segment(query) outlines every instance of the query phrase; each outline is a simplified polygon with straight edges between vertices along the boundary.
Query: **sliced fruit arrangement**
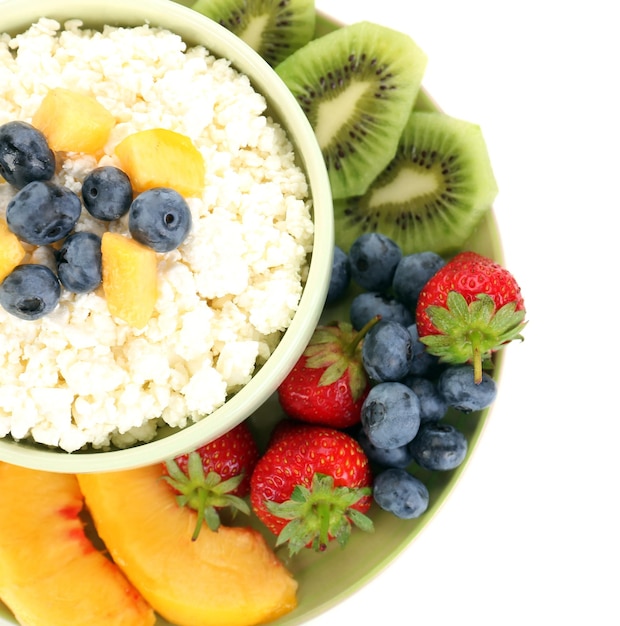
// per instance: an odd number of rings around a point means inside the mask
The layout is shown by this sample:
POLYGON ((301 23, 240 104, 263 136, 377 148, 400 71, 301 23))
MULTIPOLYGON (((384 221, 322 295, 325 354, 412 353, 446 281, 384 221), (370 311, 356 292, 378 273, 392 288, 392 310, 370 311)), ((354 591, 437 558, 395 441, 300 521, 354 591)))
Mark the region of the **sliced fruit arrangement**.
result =
MULTIPOLYGON (((110 605, 144 620, 119 623, 152 623, 153 609, 173 624, 252 625, 275 619, 296 608, 297 583, 259 532, 234 516, 224 517, 225 506, 252 515, 292 556, 306 549, 322 552, 331 544, 345 546, 352 532, 373 530, 372 504, 406 520, 422 516, 432 499, 425 480, 433 473, 449 473, 465 461, 470 443, 451 418, 454 412, 471 419, 495 400, 497 389, 491 373, 496 352, 521 336, 526 310, 515 278, 493 260, 467 251, 454 259, 490 207, 498 190, 480 127, 437 111, 418 110, 426 56, 406 34, 363 21, 314 38, 315 14, 311 1, 191 0, 188 4, 231 30, 262 54, 292 91, 311 122, 324 155, 335 200, 336 244, 328 304, 348 308, 349 317, 322 325, 277 395, 283 414, 260 453, 245 426, 200 449, 161 465, 120 472, 61 477, 57 486, 48 478, 24 483, 20 471, 0 464, 0 597, 15 611, 32 610, 33 587, 45 610, 46 624, 69 624, 63 613, 53 621, 40 576, 31 577, 31 555, 36 554, 39 568, 52 568, 79 551, 74 562, 95 569, 77 587, 91 615, 104 577, 128 579, 129 596, 110 605), (89 544, 78 516, 83 498, 116 567, 89 544), (15 510, 31 510, 26 526, 15 510)), ((102 285, 119 314, 136 326, 147 322, 153 306, 153 248, 137 262, 127 245, 144 245, 121 235, 103 239, 102 285), (136 282, 149 285, 149 295, 122 311, 136 282), (111 267, 127 265, 123 280, 111 279, 111 267)), ((145 174, 150 188, 160 183, 161 158, 150 158, 154 141, 163 140, 183 161, 164 183, 189 194, 196 192, 200 165, 188 145, 158 131, 128 138, 118 152, 132 187, 145 174)), ((47 171, 15 175, 5 164, 0 127, 0 173, 17 188, 50 179, 56 156, 38 141, 47 171)), ((21 251, 12 231, 1 227, 0 270, 11 272, 21 251)), ((100 219, 117 219, 131 209, 115 199, 113 207, 89 208, 100 219)), ((97 191, 124 187, 116 171, 96 179, 97 191)), ((77 574, 64 566, 49 579, 68 578, 77 574)))
POLYGON ((154 609, 172 624, 213 624, 247 626, 272 620, 292 610, 296 605, 297 583, 277 558, 260 533, 248 527, 222 526, 215 532, 204 526, 195 541, 192 537, 197 515, 191 508, 179 506, 169 486, 162 478, 161 465, 126 471, 79 475, 78 480, 98 532, 114 560, 154 609))
POLYGON ((261 55, 270 65, 275 66, 295 51, 309 42, 314 37, 316 12, 313 0, 199 0, 190 7, 217 22, 235 34, 261 55))
POLYGON ((35 626, 61 625, 66 626, 83 624, 85 619, 92 625, 152 626, 155 622, 154 611, 116 565, 109 560, 87 537, 81 515, 83 500, 76 477, 69 474, 59 474, 21 468, 0 461, 0 598, 13 612, 20 623, 35 626))

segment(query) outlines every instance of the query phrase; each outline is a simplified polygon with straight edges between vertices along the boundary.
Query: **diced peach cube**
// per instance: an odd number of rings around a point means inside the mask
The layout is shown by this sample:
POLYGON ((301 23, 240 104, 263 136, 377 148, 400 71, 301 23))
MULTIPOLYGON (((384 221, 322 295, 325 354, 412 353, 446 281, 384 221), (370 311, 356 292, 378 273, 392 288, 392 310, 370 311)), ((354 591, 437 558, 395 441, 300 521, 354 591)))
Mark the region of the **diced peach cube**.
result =
POLYGON ((170 187, 184 196, 202 196, 205 182, 205 168, 204 159, 189 137, 177 132, 160 128, 155 128, 133 133, 122 140, 115 148, 115 153, 120 162, 120 166, 129 176, 136 194, 155 187, 170 187))
POLYGON ((116 121, 113 115, 94 97, 62 88, 55 88, 47 92, 33 118, 32 125, 39 129, 45 136, 51 149, 55 151, 69 151, 96 154, 102 150, 116 121))
POLYGON ((102 238, 102 280, 103 290, 110 313, 136 328, 143 328, 152 316, 157 298, 157 255, 155 251, 128 237, 118 233, 106 232, 102 238))
POLYGON ((20 240, 14 233, 10 231, 5 221, 0 218, 0 282, 22 261, 25 255, 25 250, 20 240))

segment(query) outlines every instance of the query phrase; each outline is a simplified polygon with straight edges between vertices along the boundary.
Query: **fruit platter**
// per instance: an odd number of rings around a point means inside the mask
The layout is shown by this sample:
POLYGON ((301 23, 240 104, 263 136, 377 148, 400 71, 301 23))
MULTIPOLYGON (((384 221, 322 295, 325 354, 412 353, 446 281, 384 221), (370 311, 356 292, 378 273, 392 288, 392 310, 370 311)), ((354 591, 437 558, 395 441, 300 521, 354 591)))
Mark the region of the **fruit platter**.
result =
MULTIPOLYGON (((285 20, 281 3, 226 2, 184 0, 179 3, 214 20, 241 37, 245 21, 269 7, 265 23, 286 23, 290 29, 284 42, 281 37, 247 40, 282 79, 310 120, 324 155, 333 198, 335 243, 330 282, 323 313, 303 355, 270 398, 234 429, 192 451, 153 465, 112 472, 53 474, 0 463, 0 624, 75 624, 87 613, 92 624, 253 626, 262 623, 298 626, 318 616, 368 583, 413 541, 455 487, 481 436, 498 390, 504 346, 522 339, 526 308, 517 281, 503 265, 501 241, 491 206, 498 190, 480 126, 447 116, 424 89, 425 54, 408 36, 373 23, 339 24, 304 0, 289 3, 285 20), (354 98, 363 102, 355 115, 346 108, 354 98), (329 111, 327 119, 316 112, 324 103, 329 111), (363 96, 370 82, 373 97, 363 96)), ((149 238, 150 201, 136 207, 136 237, 149 238)), ((11 232, 31 228, 32 218, 13 221, 11 232)), ((6 279, 0 302, 5 309, 13 303, 6 279)), ((181 231, 190 227, 181 206, 175 220, 181 231)), ((65 282, 89 279, 73 272, 65 282)), ((107 246, 126 244, 108 237, 107 246)), ((115 305, 122 312, 125 292, 115 305)))

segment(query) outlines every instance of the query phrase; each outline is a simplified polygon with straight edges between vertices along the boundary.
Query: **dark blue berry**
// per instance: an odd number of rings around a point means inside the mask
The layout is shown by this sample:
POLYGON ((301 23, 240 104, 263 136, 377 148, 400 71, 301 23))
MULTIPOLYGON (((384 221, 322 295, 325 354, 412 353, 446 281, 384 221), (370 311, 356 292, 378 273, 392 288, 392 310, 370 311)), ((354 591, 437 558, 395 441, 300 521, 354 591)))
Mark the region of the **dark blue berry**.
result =
POLYGON ((354 241, 349 250, 349 258, 352 279, 360 286, 369 291, 385 292, 391 285, 396 267, 402 256, 402 252, 399 246, 390 238, 380 233, 373 232, 362 234, 354 241))
POLYGON ((326 299, 326 304, 331 304, 341 299, 347 291, 350 283, 350 268, 347 254, 339 247, 335 245, 333 256, 332 268, 329 287, 326 299))
POLYGON ((417 434, 420 424, 420 405, 419 400, 413 391, 405 385, 399 382, 383 382, 372 387, 362 405, 361 412, 361 425, 370 442, 380 448, 397 448, 410 442, 417 434))
POLYGON ((87 293, 98 287, 102 280, 101 241, 100 237, 92 232, 76 232, 69 236, 65 241, 57 254, 57 264, 58 276, 64 288, 77 293, 87 293))
POLYGON ((413 324, 414 320, 412 312, 404 305, 394 298, 388 295, 375 292, 364 292, 358 294, 352 299, 349 312, 351 324, 357 330, 363 328, 370 320, 378 315, 384 320, 393 320, 407 326, 413 324))
POLYGON ((29 183, 35 181, 47 181, 51 179, 55 171, 56 161, 54 153, 50 148, 43 133, 26 122, 20 121, 12 121, 0 126, 0 174, 10 184, 20 189, 29 183))
POLYGON ((417 376, 424 376, 429 377, 434 376, 439 373, 440 367, 439 362, 439 358, 431 354, 427 351, 426 347, 419 339, 419 334, 415 323, 408 326, 408 330, 412 339, 412 358, 410 362, 410 374, 417 376))
POLYGON ((35 320, 40 318, 54 310, 58 304, 61 292, 59 280, 49 268, 43 265, 33 264, 25 264, 16 266, 0 285, 0 304, 11 314, 24 320, 35 320))
POLYGON ((436 421, 443 418, 447 412, 448 406, 446 399, 439 391, 436 384, 431 380, 417 376, 408 376, 402 382, 411 388, 418 397, 420 404, 420 417, 422 422, 429 421, 436 421))
POLYGON ((466 413, 481 410, 491 405, 497 396, 497 387, 494 379, 484 371, 480 383, 475 382, 473 365, 454 365, 446 368, 440 375, 438 379, 438 390, 444 397, 449 406, 466 413))
POLYGON ((409 443, 395 448, 380 448, 371 443, 363 429, 357 434, 357 439, 369 460, 373 463, 386 467, 405 468, 410 465, 413 459, 410 450, 409 443))
POLYGON ((390 468, 378 473, 373 482, 373 497, 378 506, 402 519, 411 519, 419 517, 427 510, 429 502, 429 493, 427 487, 417 478, 413 476, 403 469, 395 468, 390 468))
POLYGON ((129 212, 129 229, 133 238, 159 252, 167 252, 176 248, 186 239, 191 227, 191 212, 184 198, 176 191, 169 188, 159 187, 150 189, 139 194, 131 204, 129 212))
POLYGON ((430 251, 415 253, 402 257, 395 270, 392 283, 392 287, 396 298, 411 309, 415 308, 419 294, 428 281, 446 262, 441 256, 434 252, 430 251))
POLYGON ((85 177, 82 187, 82 198, 86 208, 95 218, 106 221, 112 221, 118 219, 127 213, 133 200, 133 192, 130 180, 127 174, 115 166, 103 166, 94 169, 85 177))
POLYGON ((454 469, 462 463, 467 453, 468 445, 467 440, 463 433, 450 424, 439 422, 426 422, 421 425, 415 438, 410 444, 410 450, 413 458, 418 465, 425 469, 435 471, 446 471, 454 469))
POLYGON ((9 229, 23 240, 34 245, 47 245, 65 238, 73 229, 81 213, 81 202, 78 196, 67 188, 50 182, 42 181, 34 181, 23 187, 8 203, 6 213, 6 219, 9 229))
POLYGON ((362 343, 362 363, 367 374, 373 381, 397 381, 405 377, 409 372, 412 355, 412 341, 408 329, 400 323, 390 320, 381 320, 369 330, 362 343))

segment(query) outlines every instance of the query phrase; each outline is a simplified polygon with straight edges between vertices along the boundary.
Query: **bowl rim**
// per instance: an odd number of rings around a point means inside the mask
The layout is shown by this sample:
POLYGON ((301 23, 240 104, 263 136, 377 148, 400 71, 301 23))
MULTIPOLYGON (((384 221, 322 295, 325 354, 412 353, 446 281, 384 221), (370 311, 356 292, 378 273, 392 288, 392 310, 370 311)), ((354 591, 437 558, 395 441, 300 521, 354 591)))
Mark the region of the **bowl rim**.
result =
POLYGON ((203 45, 214 55, 229 58, 233 67, 249 76, 254 88, 267 99, 270 114, 285 127, 307 179, 312 203, 315 250, 320 254, 313 254, 297 311, 271 356, 254 375, 252 380, 207 417, 165 437, 123 449, 97 450, 69 453, 60 449, 16 441, 8 436, 0 438, 0 460, 33 469, 69 473, 83 473, 118 470, 152 464, 191 450, 216 438, 246 419, 272 394, 302 353, 320 318, 328 287, 332 261, 334 238, 332 199, 327 171, 315 134, 306 116, 290 91, 268 63, 248 45, 222 26, 191 9, 170 0, 151 0, 139 3, 122 0, 64 0, 56 2, 48 0, 3 0, 0 21, 0 32, 16 34, 25 30, 40 17, 49 17, 62 23, 69 19, 82 19, 85 27, 100 27, 104 24, 138 26, 146 23, 165 28, 181 36, 188 46, 203 45))

